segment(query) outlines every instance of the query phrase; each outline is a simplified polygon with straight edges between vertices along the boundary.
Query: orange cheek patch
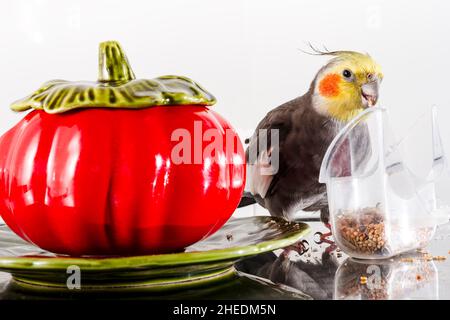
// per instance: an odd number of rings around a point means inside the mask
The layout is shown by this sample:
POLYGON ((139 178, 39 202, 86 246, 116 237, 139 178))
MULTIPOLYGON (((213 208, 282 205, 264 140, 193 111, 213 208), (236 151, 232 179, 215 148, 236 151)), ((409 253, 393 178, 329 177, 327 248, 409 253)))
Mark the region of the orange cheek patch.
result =
POLYGON ((322 96, 327 97, 334 97, 338 95, 339 93, 339 83, 341 79, 339 75, 337 74, 328 74, 320 81, 319 86, 319 91, 322 96))

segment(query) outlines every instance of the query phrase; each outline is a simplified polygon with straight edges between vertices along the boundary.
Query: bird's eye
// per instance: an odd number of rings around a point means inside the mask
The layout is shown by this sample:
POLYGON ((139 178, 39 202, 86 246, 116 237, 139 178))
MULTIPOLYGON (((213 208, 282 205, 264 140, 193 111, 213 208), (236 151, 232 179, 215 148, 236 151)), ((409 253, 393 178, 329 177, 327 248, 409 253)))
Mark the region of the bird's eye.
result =
POLYGON ((344 77, 348 79, 350 79, 352 76, 352 74, 350 70, 346 69, 345 69, 342 74, 343 74, 344 77))

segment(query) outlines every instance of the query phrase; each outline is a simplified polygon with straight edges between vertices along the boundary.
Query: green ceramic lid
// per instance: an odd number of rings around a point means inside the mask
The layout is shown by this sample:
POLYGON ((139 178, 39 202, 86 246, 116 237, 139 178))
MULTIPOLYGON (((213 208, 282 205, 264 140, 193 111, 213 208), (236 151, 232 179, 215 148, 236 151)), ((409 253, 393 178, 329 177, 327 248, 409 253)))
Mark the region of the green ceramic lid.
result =
POLYGON ((61 113, 73 109, 94 107, 117 108, 130 108, 134 109, 160 105, 213 105, 216 101, 213 95, 208 92, 191 79, 180 76, 164 76, 153 79, 136 79, 126 56, 118 42, 114 41, 100 42, 99 51, 99 74, 97 82, 81 81, 72 82, 63 80, 53 80, 46 83, 28 97, 12 103, 11 109, 15 111, 23 111, 31 108, 44 110, 48 113, 61 113))

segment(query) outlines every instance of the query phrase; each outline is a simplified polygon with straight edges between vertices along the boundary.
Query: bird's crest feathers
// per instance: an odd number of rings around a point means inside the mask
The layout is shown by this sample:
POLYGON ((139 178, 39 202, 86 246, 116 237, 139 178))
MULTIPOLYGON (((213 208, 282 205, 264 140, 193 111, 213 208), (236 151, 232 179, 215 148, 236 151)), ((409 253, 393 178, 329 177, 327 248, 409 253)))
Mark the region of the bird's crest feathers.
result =
POLYGON ((344 50, 331 51, 323 45, 323 51, 315 47, 310 43, 307 44, 312 51, 301 50, 302 52, 310 55, 321 56, 329 56, 333 57, 326 66, 334 65, 339 63, 346 62, 350 65, 356 66, 360 71, 364 71, 368 73, 374 73, 380 75, 382 78, 381 68, 372 58, 368 53, 361 53, 356 51, 344 50))

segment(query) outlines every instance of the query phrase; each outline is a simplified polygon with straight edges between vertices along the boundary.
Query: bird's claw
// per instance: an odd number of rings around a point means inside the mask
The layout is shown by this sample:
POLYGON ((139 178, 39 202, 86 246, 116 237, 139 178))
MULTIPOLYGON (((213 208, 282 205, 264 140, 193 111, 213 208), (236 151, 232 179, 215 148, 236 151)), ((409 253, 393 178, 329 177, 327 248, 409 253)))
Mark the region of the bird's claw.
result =
POLYGON ((331 235, 332 237, 331 226, 329 223, 325 223, 325 225, 329 230, 329 231, 325 233, 321 232, 316 232, 314 235, 314 242, 317 244, 322 244, 324 243, 329 245, 325 250, 325 252, 330 253, 335 250, 337 249, 337 247, 335 243, 332 239, 328 239, 331 235))
POLYGON ((308 241, 304 240, 302 240, 298 242, 285 248, 284 247, 283 255, 288 256, 291 251, 293 251, 299 254, 300 255, 302 255, 308 251, 309 251, 310 247, 308 241))
POLYGON ((329 239, 328 238, 333 235, 332 234, 331 230, 331 226, 328 222, 324 225, 329 229, 329 231, 325 233, 321 232, 316 232, 314 235, 314 242, 317 244, 327 243, 330 244, 334 244, 334 241, 329 239))
POLYGON ((331 232, 324 233, 320 232, 316 232, 314 235, 314 242, 317 244, 328 243, 330 244, 335 242, 327 238, 330 237, 332 235, 331 232))

